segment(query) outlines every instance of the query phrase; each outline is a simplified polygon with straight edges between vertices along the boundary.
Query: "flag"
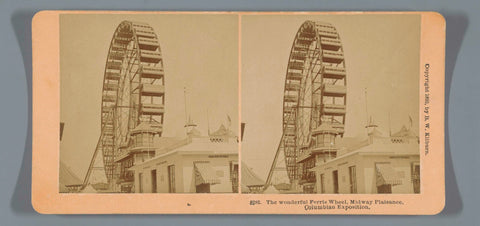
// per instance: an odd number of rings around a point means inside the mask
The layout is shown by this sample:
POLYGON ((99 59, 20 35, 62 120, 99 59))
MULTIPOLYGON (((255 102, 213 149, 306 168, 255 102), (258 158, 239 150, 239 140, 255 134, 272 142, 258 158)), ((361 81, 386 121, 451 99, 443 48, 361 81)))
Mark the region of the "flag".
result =
POLYGON ((231 126, 231 119, 229 115, 227 113, 228 125, 229 129, 231 126))
POLYGON ((411 116, 409 115, 410 128, 412 128, 413 124, 413 120, 411 116))

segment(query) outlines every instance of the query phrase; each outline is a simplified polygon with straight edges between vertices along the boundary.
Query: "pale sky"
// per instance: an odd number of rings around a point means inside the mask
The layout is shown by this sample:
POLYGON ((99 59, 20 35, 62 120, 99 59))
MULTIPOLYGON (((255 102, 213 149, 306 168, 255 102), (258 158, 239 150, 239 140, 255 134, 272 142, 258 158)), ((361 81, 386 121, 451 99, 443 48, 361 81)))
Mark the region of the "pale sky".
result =
MULTIPOLYGON (((368 91, 368 112, 384 132, 397 131, 403 125, 409 125, 409 116, 413 118, 414 131, 418 134, 419 53, 420 15, 362 15, 340 16, 333 15, 303 16, 270 15, 266 16, 250 15, 242 17, 241 95, 242 117, 241 121, 247 123, 242 146, 242 158, 261 178, 266 178, 281 135, 283 92, 287 62, 294 37, 301 24, 306 20, 317 20, 332 23, 340 34, 344 50, 347 74, 347 101, 346 136, 366 136, 365 87, 368 91)), ((62 15, 60 21, 61 87, 61 121, 65 123, 60 157, 82 180, 86 171, 100 132, 101 91, 107 51, 114 31, 120 22, 127 20, 146 22, 152 26, 159 39, 165 66, 166 112, 163 136, 184 136, 185 111, 183 89, 187 88, 187 110, 204 135, 208 128, 207 109, 209 113, 210 126, 213 131, 222 123, 227 124, 227 114, 232 118, 232 125, 238 125, 238 38, 238 15, 98 15, 62 15)))
POLYGON ((60 157, 80 179, 83 179, 94 151, 100 132, 100 118, 103 76, 109 44, 116 28, 123 20, 145 22, 152 26, 158 37, 163 57, 165 70, 166 109, 163 137, 183 136, 185 121, 184 86, 187 90, 187 108, 189 113, 201 132, 206 135, 209 121, 211 129, 215 131, 222 123, 227 125, 227 114, 232 119, 232 131, 237 132, 238 118, 238 16, 234 15, 154 15, 150 14, 140 15, 60 15, 61 91, 61 120, 65 125, 60 150, 60 157), (207 109, 209 114, 209 120, 207 118, 207 109))
POLYGON ((242 59, 242 82, 241 105, 242 122, 246 123, 245 133, 242 145, 242 160, 262 178, 266 178, 282 134, 282 121, 283 93, 287 63, 290 51, 296 32, 305 20, 315 20, 328 22, 336 27, 342 41, 345 57, 347 76, 347 96, 346 137, 366 136, 365 128, 367 117, 365 103, 365 89, 367 89, 368 113, 385 133, 398 131, 403 125, 410 126, 409 115, 413 120, 413 131, 418 135, 419 101, 419 63, 420 15, 321 15, 317 16, 291 15, 242 16, 242 59), (389 124, 389 112, 391 120, 389 124))

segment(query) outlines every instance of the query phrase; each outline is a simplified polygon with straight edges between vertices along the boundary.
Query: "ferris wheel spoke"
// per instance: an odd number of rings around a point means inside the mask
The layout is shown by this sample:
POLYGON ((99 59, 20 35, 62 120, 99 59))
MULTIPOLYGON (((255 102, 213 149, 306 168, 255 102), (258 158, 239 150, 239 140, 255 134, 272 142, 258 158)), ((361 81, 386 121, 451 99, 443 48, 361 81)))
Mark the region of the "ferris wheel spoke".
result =
MULTIPOLYGON (((136 74, 135 72, 132 77, 132 72, 133 66, 137 65, 138 67, 139 63, 139 62, 137 58, 137 52, 135 51, 133 51, 133 53, 131 57, 131 60, 128 61, 128 65, 126 70, 129 75, 129 79, 131 82, 134 78, 136 74)), ((137 70, 138 72, 138 69, 137 70)))

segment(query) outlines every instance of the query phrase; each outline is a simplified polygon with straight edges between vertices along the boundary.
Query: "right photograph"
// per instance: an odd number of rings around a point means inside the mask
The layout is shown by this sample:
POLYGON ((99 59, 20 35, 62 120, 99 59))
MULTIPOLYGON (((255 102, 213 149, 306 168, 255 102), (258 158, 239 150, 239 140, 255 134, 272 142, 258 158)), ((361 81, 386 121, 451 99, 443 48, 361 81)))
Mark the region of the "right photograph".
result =
POLYGON ((321 15, 283 15, 241 15, 241 119, 242 123, 241 164, 241 192, 255 194, 296 194, 307 193, 330 194, 414 194, 421 193, 421 176, 419 134, 420 40, 421 16, 417 14, 321 15))

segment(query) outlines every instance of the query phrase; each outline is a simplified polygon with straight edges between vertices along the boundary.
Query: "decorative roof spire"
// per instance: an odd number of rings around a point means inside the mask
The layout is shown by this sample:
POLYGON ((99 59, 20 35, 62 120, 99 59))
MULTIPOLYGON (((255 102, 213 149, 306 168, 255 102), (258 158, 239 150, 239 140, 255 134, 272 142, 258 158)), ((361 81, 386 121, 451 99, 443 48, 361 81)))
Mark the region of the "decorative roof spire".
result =
POLYGON ((188 117, 188 119, 184 127, 186 128, 186 132, 188 136, 195 135, 199 135, 199 131, 196 128, 197 125, 195 124, 191 118, 190 114, 188 117))

